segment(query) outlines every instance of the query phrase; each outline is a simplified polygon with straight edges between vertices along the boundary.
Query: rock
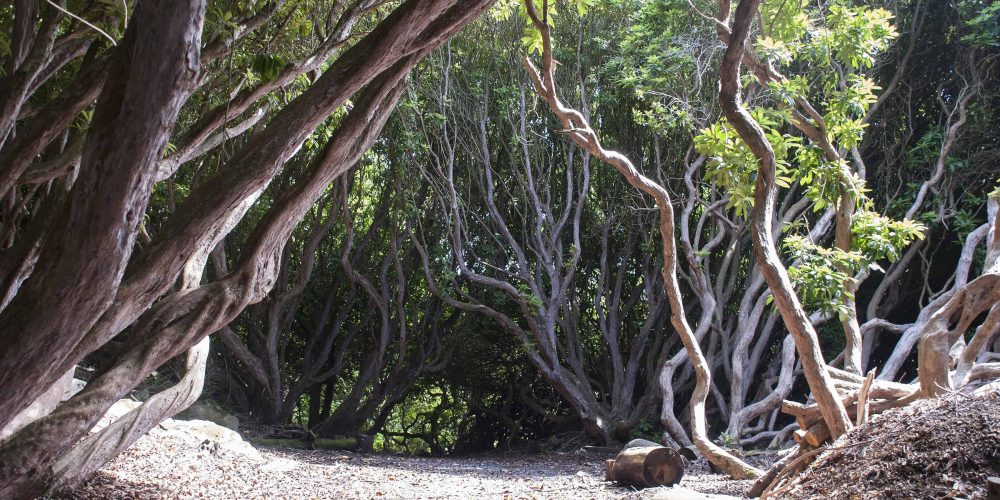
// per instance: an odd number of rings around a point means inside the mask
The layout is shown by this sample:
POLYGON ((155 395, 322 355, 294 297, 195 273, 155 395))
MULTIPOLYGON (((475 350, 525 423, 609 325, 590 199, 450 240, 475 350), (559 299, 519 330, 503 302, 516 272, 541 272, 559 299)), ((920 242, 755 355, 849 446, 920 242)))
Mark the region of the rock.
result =
POLYGON ((123 399, 115 403, 100 419, 91 430, 92 433, 100 431, 108 426, 119 418, 137 408, 143 403, 130 399, 123 399))
MULTIPOLYGON (((215 453, 232 453, 258 460, 263 460, 262 455, 239 435, 236 431, 206 420, 177 420, 168 418, 147 433, 147 437, 154 439, 162 437, 170 437, 178 439, 192 448, 198 448, 215 453)), ((106 427, 119 418, 141 406, 142 402, 129 399, 123 399, 115 403, 105 414, 90 432, 96 432, 106 427)))
POLYGON ((244 441, 238 433, 230 429, 209 421, 201 420, 181 420, 167 419, 150 432, 151 436, 163 435, 178 438, 187 442, 193 447, 199 447, 216 452, 220 451, 233 453, 259 460, 264 460, 259 452, 248 443, 244 441))
POLYGON ((196 402, 175 417, 175 419, 182 420, 200 420, 212 422, 235 431, 239 430, 239 422, 238 418, 227 412, 223 408, 213 401, 209 400, 202 400, 196 402))

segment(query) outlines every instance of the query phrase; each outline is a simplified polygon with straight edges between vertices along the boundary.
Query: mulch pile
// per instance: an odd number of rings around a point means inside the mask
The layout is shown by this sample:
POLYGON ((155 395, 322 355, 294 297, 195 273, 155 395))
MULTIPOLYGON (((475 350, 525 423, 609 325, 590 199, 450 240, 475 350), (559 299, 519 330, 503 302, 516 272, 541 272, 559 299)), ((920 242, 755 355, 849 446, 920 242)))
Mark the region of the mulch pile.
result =
POLYGON ((1000 476, 1000 393, 976 397, 957 393, 935 400, 922 400, 901 408, 889 410, 837 440, 799 479, 796 487, 781 497, 785 498, 863 499, 876 498, 986 498, 987 476, 1000 476))

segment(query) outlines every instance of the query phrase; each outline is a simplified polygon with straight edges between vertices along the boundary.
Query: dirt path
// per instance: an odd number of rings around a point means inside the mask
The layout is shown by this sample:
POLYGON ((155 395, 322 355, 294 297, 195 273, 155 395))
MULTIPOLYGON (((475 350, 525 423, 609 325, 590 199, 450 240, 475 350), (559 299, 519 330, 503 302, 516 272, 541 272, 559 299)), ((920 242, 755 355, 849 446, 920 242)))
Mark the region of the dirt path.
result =
MULTIPOLYGON (((585 452, 531 455, 507 453, 454 458, 420 458, 383 455, 361 455, 327 451, 261 450, 258 457, 193 444, 189 441, 155 434, 141 439, 128 451, 103 469, 84 485, 66 498, 86 499, 97 498, 373 498, 524 498, 528 499, 687 498, 679 488, 656 488, 639 491, 605 482, 603 478, 603 457, 585 452)), ((691 464, 680 486, 701 492, 739 495, 746 485, 709 472, 703 460, 691 464)))

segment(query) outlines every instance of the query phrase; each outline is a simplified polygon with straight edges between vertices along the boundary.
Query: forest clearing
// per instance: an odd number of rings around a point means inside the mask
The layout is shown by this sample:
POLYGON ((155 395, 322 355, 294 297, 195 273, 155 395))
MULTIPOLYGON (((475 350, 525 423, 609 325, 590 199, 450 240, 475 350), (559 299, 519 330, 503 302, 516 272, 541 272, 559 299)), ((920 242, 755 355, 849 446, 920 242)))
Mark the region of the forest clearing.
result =
POLYGON ((1000 2, 987 0, 15 0, 0 3, 0 498, 975 498, 1000 499, 1000 2))
MULTIPOLYGON (((259 455, 241 448, 213 449, 193 440, 153 430, 66 498, 82 499, 231 498, 457 498, 552 499, 655 498, 665 500, 720 500, 744 497, 754 481, 737 481, 709 468, 704 458, 691 462, 678 486, 640 489, 605 481, 603 456, 580 448, 567 452, 504 452, 447 458, 427 458, 316 450, 262 449, 259 455)), ((983 496, 987 476, 1000 473, 1000 393, 984 398, 969 399, 956 396, 896 410, 872 423, 875 429, 847 436, 846 442, 836 442, 830 455, 822 457, 799 486, 780 496, 790 498, 960 497, 974 498, 983 496), (915 472, 913 468, 930 468, 935 473, 915 472), (889 439, 901 433, 908 434, 902 439, 889 439)), ((747 459, 757 467, 766 468, 779 459, 781 452, 770 451, 752 455, 747 459)))

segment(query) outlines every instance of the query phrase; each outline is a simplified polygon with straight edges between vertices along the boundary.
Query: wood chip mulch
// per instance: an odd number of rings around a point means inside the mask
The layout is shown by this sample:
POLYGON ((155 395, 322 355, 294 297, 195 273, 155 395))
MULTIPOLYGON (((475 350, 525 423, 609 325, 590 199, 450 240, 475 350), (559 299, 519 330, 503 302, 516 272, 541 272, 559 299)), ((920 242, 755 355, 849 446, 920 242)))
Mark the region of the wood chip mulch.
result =
POLYGON ((805 471, 795 487, 784 498, 865 499, 880 498, 986 498, 987 476, 1000 476, 1000 393, 977 397, 955 393, 939 399, 919 401, 905 407, 887 411, 838 440, 805 471))

